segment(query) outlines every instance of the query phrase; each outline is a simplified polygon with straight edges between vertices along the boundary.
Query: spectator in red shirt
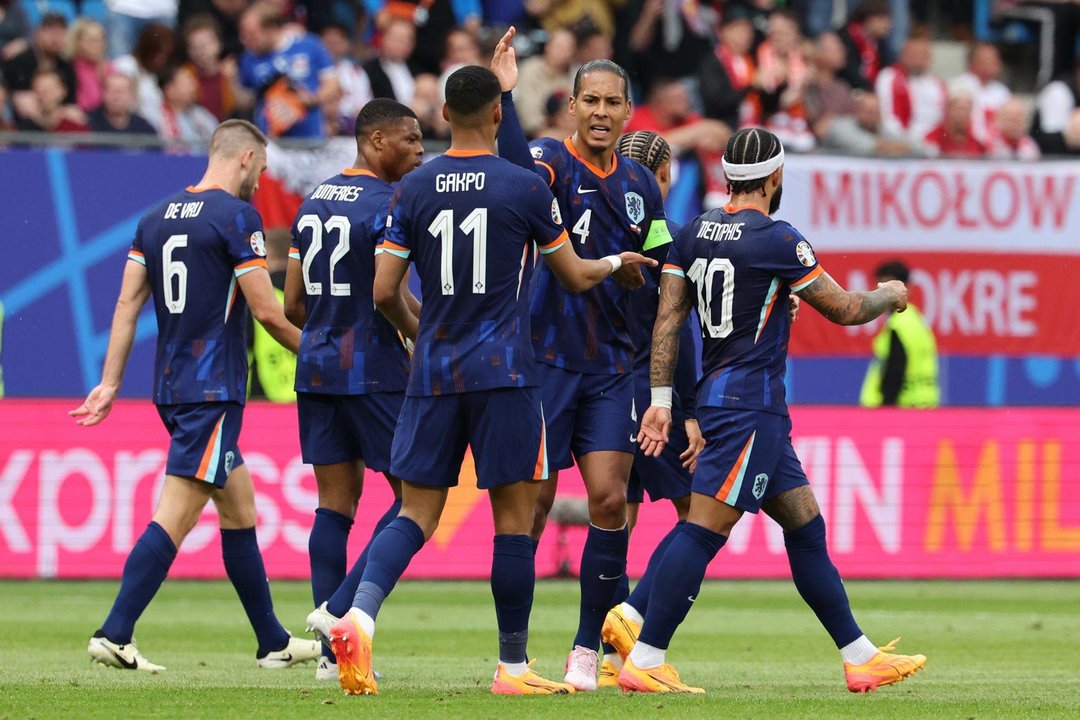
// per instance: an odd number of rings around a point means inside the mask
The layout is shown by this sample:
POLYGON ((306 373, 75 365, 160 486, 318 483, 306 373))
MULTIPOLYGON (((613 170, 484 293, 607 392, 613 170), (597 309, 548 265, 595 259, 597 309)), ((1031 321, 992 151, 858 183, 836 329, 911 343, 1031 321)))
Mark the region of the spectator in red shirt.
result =
POLYGON ((891 63, 891 58, 887 57, 887 39, 891 31, 892 23, 889 0, 863 0, 850 15, 849 22, 838 33, 847 50, 847 65, 841 75, 854 89, 872 90, 879 71, 891 63))
POLYGON ((995 116, 996 129, 992 137, 988 154, 996 158, 1026 160, 1038 160, 1041 154, 1038 145, 1028 132, 1030 126, 1027 109, 1021 101, 1015 98, 1010 98, 999 107, 995 116))
POLYGON ((104 27, 99 23, 89 18, 78 18, 69 29, 67 53, 75 73, 76 81, 76 103, 81 110, 89 112, 97 108, 102 102, 105 76, 109 68, 106 56, 107 41, 104 27))
POLYGON ((220 27, 211 15, 192 16, 182 27, 182 37, 189 62, 186 67, 193 72, 198 84, 198 103, 207 109, 219 120, 225 120, 232 115, 238 104, 237 64, 234 57, 222 57, 223 45, 220 27))
POLYGON ((705 115, 723 122, 733 129, 761 123, 761 107, 755 67, 751 53, 754 37, 754 30, 744 6, 733 5, 726 11, 719 29, 719 42, 714 51, 704 58, 698 72, 701 94, 705 115))
POLYGON ((932 155, 959 157, 982 157, 986 151, 984 147, 974 136, 972 128, 972 116, 974 104, 970 95, 963 93, 954 93, 948 99, 943 123, 926 135, 924 142, 927 152, 932 155))
POLYGON ((69 91, 60 73, 53 69, 36 71, 31 81, 31 89, 34 99, 35 111, 33 115, 23 116, 17 121, 17 129, 31 131, 63 133, 88 131, 84 114, 77 106, 64 104, 69 91))
POLYGON ((721 121, 704 118, 693 111, 690 95, 684 83, 680 79, 662 78, 656 80, 649 94, 647 103, 634 107, 633 112, 624 129, 626 133, 642 130, 653 131, 663 136, 669 143, 676 157, 688 151, 698 151, 706 153, 722 153, 732 129, 721 121))
POLYGON ((882 70, 879 74, 875 86, 882 110, 882 122, 887 133, 896 137, 904 137, 917 142, 941 123, 944 115, 947 92, 945 82, 930 73, 932 46, 929 36, 913 35, 905 44, 901 50, 899 62, 882 70))

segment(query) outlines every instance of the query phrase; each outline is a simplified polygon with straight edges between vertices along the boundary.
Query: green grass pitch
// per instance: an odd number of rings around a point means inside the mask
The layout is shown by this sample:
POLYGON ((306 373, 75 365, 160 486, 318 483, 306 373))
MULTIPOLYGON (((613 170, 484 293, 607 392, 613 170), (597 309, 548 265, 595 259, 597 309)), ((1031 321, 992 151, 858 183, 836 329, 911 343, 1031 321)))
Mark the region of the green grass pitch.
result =
MULTIPOLYGON (((260 671, 254 665, 254 640, 228 583, 167 582, 136 630, 142 652, 169 670, 157 676, 92 667, 84 650, 87 638, 107 612, 118 584, 112 582, 0 582, 0 719, 91 718, 379 718, 574 718, 849 718, 870 719, 957 718, 962 720, 1080 718, 1080 582, 849 582, 848 589, 863 629, 879 644, 903 634, 900 650, 927 654, 928 668, 906 682, 863 697, 846 692, 837 652, 788 582, 709 582, 668 654, 687 681, 707 687, 706 697, 625 695, 613 690, 568 697, 496 698, 487 693, 496 659, 494 616, 487 583, 402 582, 382 612, 375 651, 377 667, 385 674, 380 697, 345 697, 335 684, 315 684, 312 664, 284 671, 260 671)), ((577 584, 551 581, 538 583, 530 649, 542 675, 558 677, 576 622, 577 584)), ((306 584, 273 583, 278 615, 295 632, 301 631, 311 600, 306 584)))

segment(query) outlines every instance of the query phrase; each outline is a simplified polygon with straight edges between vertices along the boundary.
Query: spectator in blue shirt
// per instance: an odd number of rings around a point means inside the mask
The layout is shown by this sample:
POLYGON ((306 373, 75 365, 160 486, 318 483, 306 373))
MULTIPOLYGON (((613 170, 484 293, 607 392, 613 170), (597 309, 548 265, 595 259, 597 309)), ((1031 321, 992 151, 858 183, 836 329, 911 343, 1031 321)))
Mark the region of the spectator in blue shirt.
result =
POLYGON ((321 138, 325 136, 324 125, 320 104, 339 94, 333 59, 317 36, 286 29, 284 19, 272 8, 258 2, 245 12, 240 23, 241 41, 245 48, 239 62, 239 81, 257 94, 254 118, 260 130, 273 137, 300 138, 321 138))

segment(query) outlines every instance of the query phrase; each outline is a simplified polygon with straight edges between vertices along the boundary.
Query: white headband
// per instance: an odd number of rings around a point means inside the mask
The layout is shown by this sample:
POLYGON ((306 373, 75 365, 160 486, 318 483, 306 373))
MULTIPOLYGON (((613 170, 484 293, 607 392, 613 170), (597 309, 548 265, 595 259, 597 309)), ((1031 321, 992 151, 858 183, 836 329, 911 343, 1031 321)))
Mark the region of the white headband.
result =
POLYGON ((775 156, 764 161, 751 164, 734 164, 722 158, 722 166, 727 179, 731 181, 753 180, 767 177, 783 165, 785 156, 782 146, 780 152, 775 156))

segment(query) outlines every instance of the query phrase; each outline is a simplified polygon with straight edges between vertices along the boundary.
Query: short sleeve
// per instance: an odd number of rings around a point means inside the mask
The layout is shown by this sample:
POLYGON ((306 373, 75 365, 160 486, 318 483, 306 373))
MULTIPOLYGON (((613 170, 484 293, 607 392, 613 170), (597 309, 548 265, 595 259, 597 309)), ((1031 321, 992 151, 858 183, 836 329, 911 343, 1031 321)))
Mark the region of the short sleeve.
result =
POLYGON ((527 197, 528 203, 526 221, 531 237, 536 241, 540 254, 548 254, 562 247, 569 239, 563 224, 558 203, 548 187, 538 178, 534 178, 527 197))
POLYGON ((142 265, 146 265, 143 247, 143 226, 146 218, 142 218, 138 224, 136 230, 128 255, 128 259, 137 262, 142 265))
POLYGON ((227 252, 234 268, 235 276, 239 277, 259 268, 268 269, 266 258, 265 240, 261 218, 253 207, 247 206, 236 215, 232 223, 226 231, 227 252))
POLYGON ((693 224, 688 224, 681 229, 672 239, 670 243, 667 258, 662 267, 661 272, 675 275, 679 277, 685 277, 688 265, 686 257, 686 249, 693 232, 693 224))
POLYGON ((760 267, 770 272, 796 292, 805 288, 824 272, 818 263, 816 256, 810 243, 793 227, 785 222, 778 222, 773 229, 764 261, 760 267))
POLYGON ((530 143, 530 153, 533 159, 536 172, 546 183, 550 187, 554 184, 556 177, 556 169, 561 163, 562 144, 552 138, 544 138, 530 143))
POLYGON ((405 186, 404 180, 397 187, 388 204, 382 240, 377 248, 377 252, 385 252, 399 257, 403 259, 409 259, 411 252, 411 243, 409 237, 409 220, 407 216, 407 207, 403 193, 405 186))
POLYGON ((372 250, 377 254, 386 234, 387 222, 390 210, 391 193, 388 193, 379 207, 379 209, 372 218, 369 237, 372 244, 372 250))

